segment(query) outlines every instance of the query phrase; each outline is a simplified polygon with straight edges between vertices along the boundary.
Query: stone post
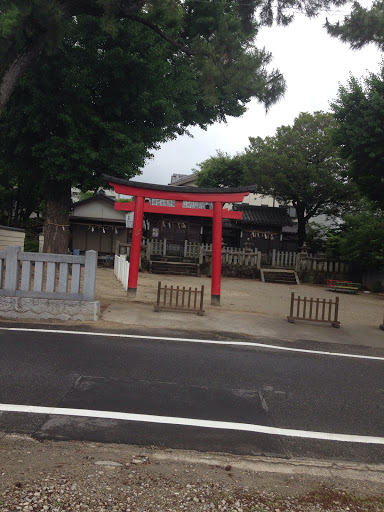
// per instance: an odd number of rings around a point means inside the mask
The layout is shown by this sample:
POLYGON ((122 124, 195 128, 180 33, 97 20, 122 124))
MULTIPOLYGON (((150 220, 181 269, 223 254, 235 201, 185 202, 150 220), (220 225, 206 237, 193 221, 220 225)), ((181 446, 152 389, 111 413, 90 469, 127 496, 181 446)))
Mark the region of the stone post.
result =
POLYGON ((85 256, 84 281, 83 294, 84 300, 89 301, 94 301, 96 282, 96 274, 98 254, 96 251, 90 250, 91 251, 86 251, 85 256))
POLYGON ((262 255, 261 251, 258 251, 257 254, 257 269, 260 270, 261 266, 262 255))
POLYGON ((18 257, 21 250, 19 246, 8 246, 6 253, 6 263, 5 276, 4 289, 7 293, 7 296, 15 296, 18 287, 19 281, 19 273, 20 265, 18 257))

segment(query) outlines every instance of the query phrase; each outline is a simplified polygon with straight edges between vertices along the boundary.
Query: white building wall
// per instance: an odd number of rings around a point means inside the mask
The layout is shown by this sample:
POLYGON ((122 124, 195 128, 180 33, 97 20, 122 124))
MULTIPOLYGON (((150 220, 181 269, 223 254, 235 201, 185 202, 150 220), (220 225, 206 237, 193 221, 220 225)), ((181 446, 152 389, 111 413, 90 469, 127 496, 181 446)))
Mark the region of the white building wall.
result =
POLYGON ((271 196, 264 196, 260 194, 256 194, 252 193, 250 194, 244 198, 243 202, 244 204, 248 204, 256 206, 263 206, 276 207, 280 206, 280 203, 275 199, 271 196))
POLYGON ((93 218, 97 219, 116 220, 125 220, 125 212, 121 211, 115 210, 113 205, 110 205, 101 199, 100 201, 83 204, 75 205, 73 211, 73 216, 78 217, 93 218))
POLYGON ((22 252, 24 249, 25 232, 20 230, 15 230, 11 228, 6 228, 0 225, 0 251, 4 251, 9 247, 7 246, 13 245, 21 247, 22 252))

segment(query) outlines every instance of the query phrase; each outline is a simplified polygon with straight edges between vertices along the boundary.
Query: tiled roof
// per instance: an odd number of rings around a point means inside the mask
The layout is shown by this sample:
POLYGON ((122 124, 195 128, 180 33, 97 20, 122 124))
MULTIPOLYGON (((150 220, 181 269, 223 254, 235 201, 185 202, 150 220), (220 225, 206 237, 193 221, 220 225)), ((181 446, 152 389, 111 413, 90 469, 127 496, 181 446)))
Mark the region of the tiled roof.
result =
POLYGON ((290 234, 297 234, 298 232, 298 225, 296 221, 292 226, 284 226, 282 230, 283 233, 290 234))
POLYGON ((25 229, 17 228, 9 226, 0 225, 0 229, 3 230, 15 231, 20 232, 25 232, 25 229))
POLYGON ((115 203, 115 200, 104 193, 103 192, 99 192, 90 197, 73 203, 73 207, 78 207, 76 206, 82 205, 93 202, 98 200, 102 200, 107 202, 112 205, 115 203))
POLYGON ((256 206, 244 204, 234 204, 233 209, 239 211, 243 211, 243 218, 240 222, 244 224, 248 224, 270 226, 292 226, 292 221, 286 209, 281 207, 256 206))

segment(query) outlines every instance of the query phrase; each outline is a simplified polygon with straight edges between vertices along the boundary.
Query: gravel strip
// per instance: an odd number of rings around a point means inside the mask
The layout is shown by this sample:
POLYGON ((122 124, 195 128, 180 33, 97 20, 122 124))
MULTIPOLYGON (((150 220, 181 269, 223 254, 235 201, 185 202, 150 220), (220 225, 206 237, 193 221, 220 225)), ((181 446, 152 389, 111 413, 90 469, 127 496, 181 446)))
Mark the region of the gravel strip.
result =
POLYGON ((345 475, 330 464, 321 475, 321 463, 308 463, 306 470, 303 462, 297 465, 282 461, 273 462, 277 469, 273 472, 249 469, 249 461, 229 455, 201 454, 122 445, 105 445, 97 443, 35 441, 27 437, 6 435, 0 439, 0 512, 43 512, 84 511, 105 512, 109 511, 132 512, 220 511, 225 512, 316 512, 339 511, 374 512, 384 511, 384 467, 371 468, 345 465, 345 475))

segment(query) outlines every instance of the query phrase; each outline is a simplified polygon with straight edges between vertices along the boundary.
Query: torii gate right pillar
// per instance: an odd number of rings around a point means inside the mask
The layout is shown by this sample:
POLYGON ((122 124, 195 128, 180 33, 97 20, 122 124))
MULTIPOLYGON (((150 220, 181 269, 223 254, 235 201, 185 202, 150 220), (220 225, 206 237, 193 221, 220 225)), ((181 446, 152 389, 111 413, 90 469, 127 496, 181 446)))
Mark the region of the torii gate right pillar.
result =
POLYGON ((213 203, 213 214, 212 237, 212 265, 211 288, 211 305, 220 305, 221 285, 221 276, 222 254, 222 210, 223 204, 217 201, 213 203))

